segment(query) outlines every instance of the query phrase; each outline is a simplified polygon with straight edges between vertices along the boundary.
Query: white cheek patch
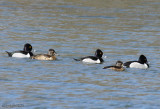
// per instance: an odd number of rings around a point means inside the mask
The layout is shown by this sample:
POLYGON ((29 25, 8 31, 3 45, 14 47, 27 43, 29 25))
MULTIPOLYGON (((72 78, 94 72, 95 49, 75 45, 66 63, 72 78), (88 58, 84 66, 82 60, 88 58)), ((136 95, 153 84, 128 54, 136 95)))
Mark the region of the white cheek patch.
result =
POLYGON ((29 52, 27 55, 20 53, 15 53, 11 56, 13 57, 20 58, 29 58, 30 56, 29 52))
POLYGON ((132 68, 139 68, 144 69, 148 68, 147 64, 141 64, 137 62, 132 62, 134 63, 131 63, 129 67, 132 68))
POLYGON ((89 63, 101 63, 99 59, 95 60, 89 59, 91 58, 85 58, 87 59, 83 59, 82 62, 89 63))

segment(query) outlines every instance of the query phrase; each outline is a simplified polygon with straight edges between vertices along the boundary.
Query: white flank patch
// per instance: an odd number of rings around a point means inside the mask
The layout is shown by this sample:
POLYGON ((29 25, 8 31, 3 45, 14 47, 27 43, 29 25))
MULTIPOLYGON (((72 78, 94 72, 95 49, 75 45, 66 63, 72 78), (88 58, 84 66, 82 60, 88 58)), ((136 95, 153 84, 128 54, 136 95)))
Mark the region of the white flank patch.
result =
POLYGON ((27 55, 20 53, 15 53, 11 56, 13 57, 20 58, 29 58, 30 56, 29 52, 27 55))
POLYGON ((147 64, 141 64, 137 62, 132 62, 134 63, 131 63, 129 67, 132 68, 139 68, 144 69, 148 68, 147 64))
POLYGON ((99 59, 97 60, 93 60, 89 58, 85 58, 87 59, 83 59, 82 62, 89 63, 97 63, 97 64, 101 63, 99 59))

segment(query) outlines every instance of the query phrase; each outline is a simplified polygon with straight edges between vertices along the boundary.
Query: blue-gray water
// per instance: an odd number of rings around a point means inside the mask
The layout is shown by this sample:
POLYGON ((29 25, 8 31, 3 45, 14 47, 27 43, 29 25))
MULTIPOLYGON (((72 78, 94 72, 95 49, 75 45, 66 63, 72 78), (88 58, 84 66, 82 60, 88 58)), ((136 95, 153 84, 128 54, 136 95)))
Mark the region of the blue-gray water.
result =
POLYGON ((159 109, 160 105, 160 25, 160 0, 0 0, 0 60, 0 108, 31 109, 68 109, 84 109, 88 108, 97 109, 159 109), (47 53, 49 48, 53 48, 61 56, 57 56, 58 61, 41 61, 26 59, 9 58, 5 52, 6 51, 22 50, 25 43, 31 43, 34 49, 35 53, 47 53), (143 54, 147 57, 150 64, 150 68, 145 70, 141 69, 127 69, 123 72, 117 72, 110 70, 101 69, 105 66, 114 64, 118 59, 124 62, 138 59, 140 54, 143 54), (72 59, 89 55, 94 55, 96 48, 100 48, 104 53, 104 57, 105 62, 102 64, 83 64, 72 59))

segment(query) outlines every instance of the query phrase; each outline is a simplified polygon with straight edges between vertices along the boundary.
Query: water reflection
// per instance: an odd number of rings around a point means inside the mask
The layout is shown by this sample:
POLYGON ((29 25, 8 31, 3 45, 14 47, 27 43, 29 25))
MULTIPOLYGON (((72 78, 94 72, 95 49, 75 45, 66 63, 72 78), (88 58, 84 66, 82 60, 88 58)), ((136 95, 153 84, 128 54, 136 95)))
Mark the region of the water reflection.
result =
POLYGON ((0 23, 1 37, 0 36, 1 59, 0 66, 1 72, 0 76, 1 86, 0 104, 24 104, 24 108, 157 108, 160 106, 158 101, 160 96, 159 93, 159 67, 160 69, 159 56, 160 52, 159 48, 160 44, 159 31, 159 6, 160 2, 156 0, 149 1, 139 0, 130 1, 126 0, 81 0, 77 1, 71 0, 60 0, 56 1, 50 0, 36 0, 32 1, 22 0, 0 0, 0 23), (60 55, 57 61, 41 61, 26 59, 22 59, 8 58, 4 51, 11 51, 21 49, 25 43, 32 43, 33 48, 38 52, 34 53, 45 53, 49 48, 53 48, 60 55), (124 72, 117 72, 110 70, 106 70, 102 69, 104 66, 113 64, 118 60, 124 61, 137 60, 140 54, 145 54, 149 60, 151 68, 146 70, 134 69, 128 69, 124 72), (93 54, 97 48, 102 49, 106 58, 104 58, 105 62, 104 64, 96 65, 88 65, 72 60, 75 58, 93 54))

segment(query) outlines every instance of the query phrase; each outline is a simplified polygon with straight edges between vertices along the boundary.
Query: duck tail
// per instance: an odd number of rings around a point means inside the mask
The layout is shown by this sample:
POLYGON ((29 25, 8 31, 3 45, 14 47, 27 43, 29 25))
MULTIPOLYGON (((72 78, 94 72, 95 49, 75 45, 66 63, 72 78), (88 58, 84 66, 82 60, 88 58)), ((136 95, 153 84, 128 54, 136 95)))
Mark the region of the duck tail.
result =
POLYGON ((10 58, 11 56, 12 58, 12 53, 7 51, 6 52, 10 58))
POLYGON ((72 58, 76 61, 81 61, 81 59, 78 59, 72 58))
POLYGON ((107 69, 113 66, 107 66, 102 69, 107 69))

